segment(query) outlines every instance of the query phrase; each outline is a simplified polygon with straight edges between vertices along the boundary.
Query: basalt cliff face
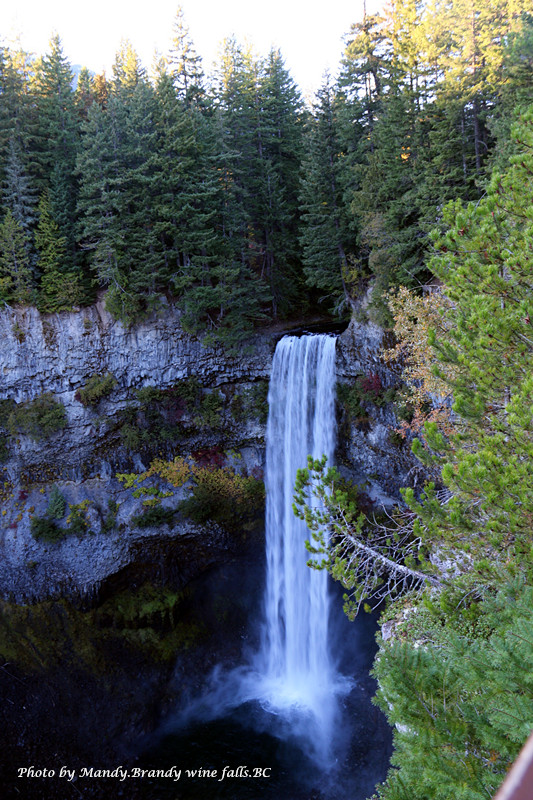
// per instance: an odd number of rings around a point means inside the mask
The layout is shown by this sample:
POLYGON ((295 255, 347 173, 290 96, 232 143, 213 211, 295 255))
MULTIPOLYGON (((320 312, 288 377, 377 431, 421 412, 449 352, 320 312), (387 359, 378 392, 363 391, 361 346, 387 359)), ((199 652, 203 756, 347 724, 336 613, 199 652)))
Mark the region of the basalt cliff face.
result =
MULTIPOLYGON (((142 501, 115 478, 117 473, 142 472, 154 457, 196 453, 205 459, 221 459, 241 471, 261 473, 264 451, 266 387, 275 340, 270 337, 256 337, 232 355, 217 347, 207 347, 181 330, 178 313, 173 307, 130 330, 116 323, 100 304, 76 313, 41 315, 35 309, 7 310, 0 314, 0 399, 3 403, 3 441, 0 582, 2 595, 20 599, 37 599, 75 592, 90 594, 106 579, 132 564, 147 564, 163 571, 179 560, 183 583, 215 561, 228 546, 226 533, 216 524, 195 525, 185 520, 170 529, 168 525, 138 528, 130 522, 142 509, 142 501), (31 517, 46 517, 53 485, 59 487, 68 507, 86 503, 82 511, 92 536, 69 535, 57 542, 35 541, 30 532, 31 517), (32 401, 46 393, 64 407, 64 427, 48 435, 26 435, 24 415, 32 401), (83 404, 79 393, 93 377, 112 375, 113 389, 97 402, 83 404), (115 508, 113 525, 106 528, 110 507, 115 508), (153 393, 139 399, 138 391, 152 386, 153 393)), ((165 505, 170 506, 184 497, 178 492, 165 505)))
POLYGON ((398 425, 393 400, 398 384, 397 372, 384 359, 384 351, 392 346, 391 335, 373 323, 360 323, 353 319, 337 342, 337 381, 348 387, 369 384, 370 390, 362 394, 358 412, 350 414, 342 413, 342 402, 339 402, 339 414, 337 463, 350 479, 364 486, 370 500, 375 504, 392 505, 400 500, 400 488, 407 486, 421 486, 428 477, 422 465, 411 452, 409 439, 393 434, 398 425))
MULTIPOLYGON (((171 524, 136 526, 143 500, 116 478, 117 473, 143 472, 155 457, 173 458, 177 455, 225 465, 241 473, 262 477, 266 415, 266 393, 274 348, 283 331, 260 332, 234 352, 206 345, 182 331, 178 310, 171 308, 127 330, 99 304, 79 312, 43 315, 33 308, 7 309, 0 313, 0 393, 2 437, 0 544, 0 595, 20 601, 74 594, 91 596, 108 580, 133 573, 146 580, 171 572, 182 586, 232 551, 232 539, 220 525, 210 522, 199 525, 181 518, 171 524), (69 535, 54 543, 35 539, 31 533, 31 517, 47 517, 52 487, 57 486, 67 503, 65 517, 59 525, 68 528, 68 506, 78 508, 91 535, 69 535), (64 406, 64 427, 47 435, 28 433, 23 420, 30 404, 45 393, 64 406), (100 397, 83 403, 83 391, 90 381, 110 375, 111 387, 100 397)), ((390 408, 369 404, 362 421, 339 413, 339 462, 351 477, 366 483, 369 496, 377 501, 394 499, 413 467, 412 459, 391 442, 388 426, 394 422, 390 408)), ((375 326, 352 323, 337 341, 338 380, 350 385, 358 376, 379 375, 383 387, 393 381, 389 370, 382 360, 383 332, 375 326)), ((161 502, 163 508, 173 508, 185 496, 182 488, 161 502)))
POLYGON ((0 313, 0 339, 3 345, 0 360, 0 398, 10 398, 18 402, 28 401, 44 393, 50 393, 65 406, 68 424, 62 433, 37 443, 21 436, 8 468, 13 475, 40 470, 35 479, 43 479, 43 466, 53 467, 63 477, 77 480, 106 470, 106 458, 98 457, 107 452, 102 444, 108 440, 113 421, 121 411, 137 402, 135 391, 147 385, 165 389, 180 381, 195 376, 204 387, 215 388, 268 379, 273 344, 268 339, 257 337, 231 357, 220 348, 204 347, 201 341, 184 333, 180 326, 179 314, 172 306, 159 316, 128 330, 114 321, 100 303, 77 313, 42 315, 34 308, 0 313), (93 375, 113 374, 116 382, 112 392, 94 408, 86 408, 79 400, 79 392, 93 375))

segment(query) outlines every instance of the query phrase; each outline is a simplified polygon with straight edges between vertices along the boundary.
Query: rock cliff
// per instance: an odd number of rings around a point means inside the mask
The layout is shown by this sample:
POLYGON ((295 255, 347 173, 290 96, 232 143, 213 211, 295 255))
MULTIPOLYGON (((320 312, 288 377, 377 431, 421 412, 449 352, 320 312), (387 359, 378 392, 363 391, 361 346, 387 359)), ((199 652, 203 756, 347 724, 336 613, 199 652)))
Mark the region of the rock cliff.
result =
MULTIPOLYGON (((0 401, 3 405, 3 457, 1 486, 0 587, 3 596, 33 599, 73 592, 91 593, 109 576, 140 560, 166 562, 165 550, 185 564, 183 580, 213 563, 228 546, 227 537, 216 524, 198 526, 184 520, 170 530, 168 525, 139 529, 130 523, 142 502, 114 478, 117 472, 143 471, 154 456, 172 457, 177 453, 224 453, 225 463, 241 472, 263 469, 266 390, 275 339, 259 335, 231 355, 216 347, 207 347, 181 329, 177 309, 170 307, 162 314, 129 330, 110 316, 100 304, 77 312, 43 316, 33 307, 0 312, 0 401), (83 512, 93 536, 70 536, 57 542, 35 541, 30 532, 30 518, 46 516, 52 484, 57 484, 68 506, 87 505, 83 512), (64 427, 48 435, 28 435, 24 427, 25 408, 45 392, 64 407, 64 427), (84 404, 79 395, 93 376, 113 375, 113 389, 96 403, 84 404), (105 531, 110 507, 117 509, 112 530, 105 531), (139 390, 154 387, 154 395, 139 399, 139 390), (189 390, 185 400, 174 393, 176 386, 189 390), (214 403, 205 405, 210 394, 214 403), (181 543, 177 556, 176 541, 181 543)), ((166 505, 184 498, 179 491, 166 505)))
POLYGON ((366 381, 371 385, 368 391, 360 393, 358 413, 342 414, 339 421, 337 461, 351 479, 366 486, 367 495, 377 504, 397 502, 400 498, 399 491, 400 487, 416 485, 423 482, 426 476, 420 463, 412 455, 409 442, 394 435, 393 431, 397 423, 392 403, 397 380, 389 364, 384 361, 383 350, 391 346, 388 333, 373 323, 360 323, 353 319, 347 329, 339 338, 337 346, 337 381, 351 388, 366 381))
MULTIPOLYGON (((149 580, 168 571, 179 572, 177 583, 183 585, 232 551, 232 539, 216 522, 199 525, 184 519, 140 528, 135 522, 144 505, 135 492, 116 479, 116 474, 145 470, 154 457, 172 458, 177 455, 221 463, 241 473, 261 476, 263 467, 267 385, 274 348, 283 331, 259 333, 234 352, 228 353, 220 347, 208 347, 182 330, 178 311, 173 307, 127 330, 98 304, 79 312, 43 315, 33 308, 7 309, 0 313, 0 452, 3 458, 0 492, 0 595, 18 600, 32 600, 69 594, 91 595, 113 576, 141 571, 149 580), (54 484, 92 535, 69 535, 54 543, 35 539, 31 533, 32 517, 47 518, 54 484), (64 408, 64 418, 59 429, 36 434, 24 425, 32 402, 46 394, 64 408), (84 392, 92 379, 97 381, 110 375, 106 391, 87 400, 84 392)), ((395 499, 413 467, 412 459, 390 439, 389 427, 394 421, 389 406, 368 403, 363 417, 352 419, 340 413, 338 460, 349 476, 367 485, 367 494, 376 501, 395 499)), ((383 333, 378 327, 353 322, 337 341, 338 381, 349 385, 363 376, 378 375, 383 388, 394 380, 382 359, 383 333)), ((171 510, 185 497, 185 489, 179 489, 161 505, 171 510)), ((67 511, 60 525, 68 528, 68 522, 67 511)))
MULTIPOLYGON (((262 519, 259 513, 235 527, 210 519, 195 522, 175 510, 190 495, 186 484, 157 499, 162 517, 153 524, 139 524, 158 488, 153 477, 146 482, 147 494, 139 493, 137 484, 117 479, 117 474, 143 472, 155 458, 180 456, 190 464, 227 467, 235 473, 261 479, 264 460, 268 381, 275 344, 285 331, 262 331, 231 354, 184 334, 174 307, 128 331, 98 305, 78 312, 42 316, 33 308, 0 311, 0 653, 11 671, 4 674, 5 698, 0 694, 1 725, 12 733, 4 756, 13 763, 64 758, 66 763, 86 765, 87 758, 106 765, 129 758, 165 715, 202 689, 204 678, 215 665, 239 663, 243 644, 253 649, 263 573, 262 519), (61 534, 55 541, 35 537, 34 520, 52 521, 61 534)), ((367 493, 377 501, 395 498, 409 471, 409 458, 392 442, 387 427, 394 419, 387 404, 362 398, 359 414, 348 414, 339 399, 337 461, 348 476, 367 484, 367 493)), ((380 388, 388 387, 394 379, 382 359, 383 333, 377 328, 352 322, 336 343, 338 382, 350 391, 362 380, 378 375, 380 388)))
POLYGON ((41 315, 34 307, 2 312, 0 316, 0 340, 2 344, 0 384, 0 398, 10 398, 18 403, 30 400, 48 391, 64 405, 68 424, 64 431, 38 444, 22 436, 8 468, 16 472, 35 465, 52 465, 78 479, 87 471, 87 459, 93 466, 93 473, 105 471, 105 465, 97 465, 94 455, 110 430, 109 422, 123 409, 136 402, 135 390, 148 386, 164 389, 181 380, 196 376, 204 387, 216 388, 225 384, 268 379, 273 342, 258 336, 238 352, 230 356, 220 348, 205 347, 200 340, 184 333, 180 326, 178 311, 171 306, 162 314, 130 329, 113 320, 100 303, 77 313, 41 315), (85 407, 76 397, 91 376, 111 373, 117 382, 113 390, 95 409, 85 407))

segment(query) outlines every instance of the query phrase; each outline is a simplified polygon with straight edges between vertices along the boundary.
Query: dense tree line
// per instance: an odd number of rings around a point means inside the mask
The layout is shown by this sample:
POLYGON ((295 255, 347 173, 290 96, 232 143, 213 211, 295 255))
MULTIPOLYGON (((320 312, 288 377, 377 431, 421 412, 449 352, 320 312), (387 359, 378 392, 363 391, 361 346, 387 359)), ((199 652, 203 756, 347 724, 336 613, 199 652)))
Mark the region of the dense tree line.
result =
POLYGON ((217 338, 240 339, 259 318, 293 313, 321 300, 328 311, 349 305, 371 282, 377 319, 388 320, 380 299, 389 285, 422 283, 430 273, 424 258, 430 229, 439 221, 444 203, 451 198, 474 199, 480 196, 491 165, 505 150, 513 108, 531 94, 533 24, 525 0, 456 0, 452 3, 403 0, 391 4, 383 14, 367 15, 350 30, 337 82, 327 78, 307 110, 278 50, 261 59, 232 39, 224 41, 217 68, 207 80, 180 9, 176 17, 170 52, 147 73, 130 43, 122 43, 109 78, 82 70, 76 81, 56 35, 47 54, 38 58, 4 46, 0 51, 0 298, 8 303, 34 302, 46 313, 92 302, 98 289, 106 289, 107 307, 127 324, 136 320, 167 298, 183 308, 185 326, 193 332, 208 331, 217 338))
POLYGON ((107 309, 128 324, 159 305, 163 296, 180 303, 185 328, 237 340, 255 320, 267 314, 288 313, 298 294, 298 190, 304 114, 302 100, 277 50, 261 60, 229 39, 224 43, 220 66, 208 87, 180 11, 170 54, 156 64, 150 79, 130 44, 124 43, 116 56, 111 79, 81 71, 75 89, 73 72, 63 55, 59 38, 53 37, 48 55, 36 60, 4 48, 1 54, 0 164, 2 185, 2 223, 0 228, 1 298, 8 303, 35 302, 44 312, 59 311, 92 301, 99 286, 106 289, 107 309))
POLYGON ((457 0, 453 2, 402 0, 390 3, 385 12, 366 16, 350 30, 337 84, 326 82, 317 94, 302 186, 303 219, 302 238, 304 267, 308 283, 339 296, 345 290, 355 297, 369 281, 375 286, 373 313, 378 321, 391 321, 381 298, 388 287, 400 284, 412 287, 425 283, 431 275, 427 265, 428 232, 441 220, 443 206, 451 199, 479 199, 495 159, 503 158, 514 108, 521 102, 532 100, 533 18, 527 14, 528 2, 457 0))

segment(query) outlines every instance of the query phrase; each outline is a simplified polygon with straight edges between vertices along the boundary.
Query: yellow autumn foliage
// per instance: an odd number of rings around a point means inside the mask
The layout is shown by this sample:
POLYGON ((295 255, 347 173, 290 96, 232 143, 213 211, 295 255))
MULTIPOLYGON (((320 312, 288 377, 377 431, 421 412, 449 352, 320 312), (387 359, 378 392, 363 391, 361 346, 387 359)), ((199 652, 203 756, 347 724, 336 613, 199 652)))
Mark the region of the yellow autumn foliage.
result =
MULTIPOLYGON (((394 319, 394 332, 397 344, 384 352, 383 357, 386 362, 395 362, 401 366, 401 376, 408 388, 408 402, 414 411, 411 422, 401 421, 397 430, 404 437, 408 431, 415 433, 420 431, 426 422, 436 421, 443 432, 451 432, 450 399, 449 383, 433 374, 433 366, 436 362, 429 340, 430 331, 435 331, 438 338, 444 338, 447 330, 446 312, 452 305, 443 291, 438 290, 422 295, 417 295, 405 287, 399 287, 397 291, 389 293, 388 304, 394 319)), ((453 371, 451 367, 447 367, 446 377, 453 378, 453 371)))

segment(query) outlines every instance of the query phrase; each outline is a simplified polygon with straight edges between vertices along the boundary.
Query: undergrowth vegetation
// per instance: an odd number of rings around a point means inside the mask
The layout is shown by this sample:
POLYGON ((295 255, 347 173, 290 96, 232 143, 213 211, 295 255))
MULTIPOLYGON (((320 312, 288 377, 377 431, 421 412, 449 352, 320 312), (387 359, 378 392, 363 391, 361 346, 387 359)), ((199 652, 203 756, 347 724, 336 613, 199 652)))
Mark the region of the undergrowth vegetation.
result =
POLYGON ((65 408, 61 402, 56 400, 51 393, 43 393, 33 400, 18 404, 13 404, 11 412, 8 417, 7 424, 10 433, 14 436, 18 433, 29 436, 36 442, 49 437, 66 427, 67 423, 65 408))
POLYGON ((221 451, 214 449, 199 451, 191 458, 176 457, 171 461, 155 458, 144 473, 117 474, 117 478, 127 489, 131 489, 133 497, 142 499, 143 512, 134 517, 134 524, 140 527, 171 523, 177 512, 197 523, 213 520, 229 529, 248 527, 260 516, 264 507, 265 494, 263 481, 257 476, 238 474, 232 467, 224 465, 225 457, 221 451), (184 488, 187 495, 175 509, 161 505, 163 500, 174 495, 174 490, 184 488))

